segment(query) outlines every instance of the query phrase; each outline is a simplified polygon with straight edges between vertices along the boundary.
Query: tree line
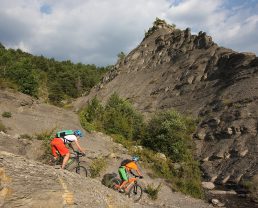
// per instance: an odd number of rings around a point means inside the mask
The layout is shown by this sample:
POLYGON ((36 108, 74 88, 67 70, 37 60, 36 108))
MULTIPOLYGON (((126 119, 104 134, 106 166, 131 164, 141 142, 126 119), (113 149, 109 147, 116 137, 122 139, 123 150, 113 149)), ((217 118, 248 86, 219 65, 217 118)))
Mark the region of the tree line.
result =
POLYGON ((98 83, 105 73, 109 70, 110 66, 106 67, 98 67, 94 65, 79 63, 75 64, 68 60, 66 61, 57 61, 52 58, 49 59, 42 56, 35 56, 18 49, 17 50, 11 49, 6 49, 0 42, 0 87, 7 87, 15 89, 21 92, 38 98, 42 98, 47 102, 57 105, 62 105, 63 101, 66 101, 72 98, 76 98, 88 93, 91 88, 98 83))

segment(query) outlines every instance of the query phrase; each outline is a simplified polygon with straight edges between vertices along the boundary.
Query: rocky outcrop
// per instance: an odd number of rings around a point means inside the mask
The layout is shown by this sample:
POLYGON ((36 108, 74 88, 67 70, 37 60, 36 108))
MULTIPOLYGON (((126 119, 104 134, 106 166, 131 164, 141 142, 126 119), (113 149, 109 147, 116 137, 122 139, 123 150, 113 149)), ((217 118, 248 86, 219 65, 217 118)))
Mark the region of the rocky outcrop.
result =
POLYGON ((205 180, 219 184, 237 184, 244 179, 249 179, 258 173, 258 119, 258 58, 253 53, 240 53, 218 46, 204 31, 196 35, 192 35, 189 28, 180 30, 162 23, 154 26, 139 45, 115 65, 113 70, 104 77, 102 82, 94 88, 87 97, 81 98, 73 104, 77 110, 95 95, 105 102, 114 91, 122 97, 132 102, 136 108, 148 116, 156 111, 174 108, 183 113, 187 113, 199 118, 200 122, 194 138, 197 146, 196 156, 200 159, 205 180))
POLYGON ((29 208, 44 207, 53 208, 76 207, 81 208, 90 207, 94 207, 98 208, 103 207, 120 207, 124 205, 127 207, 152 207, 132 203, 127 197, 117 193, 103 186, 96 180, 82 177, 77 174, 47 166, 31 160, 26 160, 25 158, 11 154, 6 152, 0 151, 0 207, 23 207, 29 208))

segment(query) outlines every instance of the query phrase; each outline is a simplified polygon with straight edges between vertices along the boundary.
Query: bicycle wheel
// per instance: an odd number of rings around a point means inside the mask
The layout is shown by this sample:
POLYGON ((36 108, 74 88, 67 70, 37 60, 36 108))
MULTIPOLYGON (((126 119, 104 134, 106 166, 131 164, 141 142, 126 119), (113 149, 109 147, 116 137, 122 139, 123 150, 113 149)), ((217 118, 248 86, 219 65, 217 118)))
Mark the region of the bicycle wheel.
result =
POLYGON ((88 172, 86 168, 83 166, 78 166, 74 167, 72 170, 71 168, 71 172, 74 172, 80 175, 80 176, 87 177, 88 176, 88 172))
POLYGON ((138 202, 141 198, 142 196, 143 190, 141 186, 137 184, 134 184, 130 189, 128 193, 129 198, 132 198, 134 202, 138 202))
POLYGON ((110 181, 109 186, 107 187, 117 190, 116 185, 120 185, 121 184, 121 180, 118 178, 112 178, 110 181))

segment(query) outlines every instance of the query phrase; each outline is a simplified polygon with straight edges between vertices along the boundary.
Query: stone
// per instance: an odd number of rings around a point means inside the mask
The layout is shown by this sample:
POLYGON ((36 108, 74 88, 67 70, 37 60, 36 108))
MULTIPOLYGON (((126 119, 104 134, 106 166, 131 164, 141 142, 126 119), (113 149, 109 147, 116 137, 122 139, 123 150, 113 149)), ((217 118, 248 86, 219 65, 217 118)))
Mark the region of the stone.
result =
POLYGON ((242 157, 243 157, 248 153, 248 149, 245 150, 240 152, 239 151, 239 156, 242 157))
POLYGON ((215 188, 215 186, 213 182, 203 182, 201 183, 203 188, 206 189, 211 190, 215 188))
POLYGON ((223 178, 225 179, 222 180, 222 184, 223 184, 227 183, 228 179, 229 181, 230 175, 227 176, 223 178))
POLYGON ((232 128, 227 128, 227 134, 232 135, 233 133, 233 132, 232 128))
POLYGON ((197 133, 197 138, 201 140, 204 140, 206 136, 206 130, 204 128, 200 128, 197 133))
POLYGON ((161 160, 165 160, 166 162, 167 158, 166 155, 162 153, 156 153, 155 157, 161 159, 161 160))
POLYGON ((116 154, 112 152, 112 154, 111 152, 108 156, 108 158, 116 158, 118 156, 116 154))
POLYGON ((134 151, 142 151, 143 150, 143 146, 133 146, 132 149, 134 151))

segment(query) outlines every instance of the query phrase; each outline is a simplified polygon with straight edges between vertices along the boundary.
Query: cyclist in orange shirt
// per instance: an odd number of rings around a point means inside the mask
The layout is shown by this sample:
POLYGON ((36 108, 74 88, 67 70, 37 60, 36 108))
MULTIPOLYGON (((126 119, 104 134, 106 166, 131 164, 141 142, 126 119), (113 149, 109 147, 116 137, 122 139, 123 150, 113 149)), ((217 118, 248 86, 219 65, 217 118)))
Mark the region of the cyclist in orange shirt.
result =
POLYGON ((137 156, 133 156, 131 161, 129 159, 122 161, 122 162, 118 170, 120 177, 122 181, 120 185, 120 186, 116 187, 121 191, 132 181, 129 176, 128 173, 130 173, 135 176, 136 176, 133 171, 136 171, 139 177, 142 178, 143 178, 142 174, 136 162, 139 161, 139 157, 137 156))

